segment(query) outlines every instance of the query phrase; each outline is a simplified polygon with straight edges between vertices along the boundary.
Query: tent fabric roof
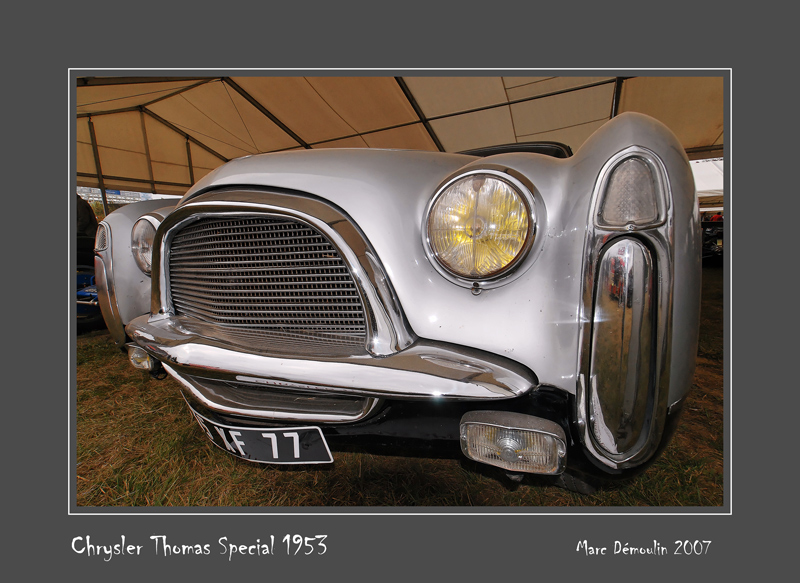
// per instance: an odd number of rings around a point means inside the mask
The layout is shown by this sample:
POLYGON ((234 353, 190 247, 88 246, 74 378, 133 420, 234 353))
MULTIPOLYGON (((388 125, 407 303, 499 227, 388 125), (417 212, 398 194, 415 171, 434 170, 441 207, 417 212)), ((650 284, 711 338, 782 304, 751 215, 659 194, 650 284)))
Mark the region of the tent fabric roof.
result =
POLYGON ((707 159, 692 162, 692 168, 698 197, 699 205, 701 211, 721 209, 724 204, 724 172, 723 168, 724 162, 721 158, 707 159))
POLYGON ((359 77, 244 76, 238 77, 77 77, 76 157, 78 186, 180 195, 207 173, 230 159, 252 154, 295 149, 350 147, 396 148, 454 152, 507 143, 548 140, 565 143, 575 151, 599 127, 619 112, 636 111, 658 118, 675 132, 691 159, 723 156, 723 77, 425 77, 359 77))

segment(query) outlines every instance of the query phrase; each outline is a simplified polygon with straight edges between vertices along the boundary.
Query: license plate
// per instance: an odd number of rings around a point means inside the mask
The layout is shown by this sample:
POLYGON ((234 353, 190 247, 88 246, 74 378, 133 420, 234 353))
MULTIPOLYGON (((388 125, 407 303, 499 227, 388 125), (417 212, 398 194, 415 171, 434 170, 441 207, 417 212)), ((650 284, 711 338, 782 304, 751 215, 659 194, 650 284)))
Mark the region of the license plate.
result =
POLYGON ((206 418, 190 407, 192 414, 205 433, 213 443, 230 454, 253 462, 283 464, 309 464, 332 463, 334 459, 319 427, 310 426, 302 427, 261 428, 241 427, 220 424, 206 418))

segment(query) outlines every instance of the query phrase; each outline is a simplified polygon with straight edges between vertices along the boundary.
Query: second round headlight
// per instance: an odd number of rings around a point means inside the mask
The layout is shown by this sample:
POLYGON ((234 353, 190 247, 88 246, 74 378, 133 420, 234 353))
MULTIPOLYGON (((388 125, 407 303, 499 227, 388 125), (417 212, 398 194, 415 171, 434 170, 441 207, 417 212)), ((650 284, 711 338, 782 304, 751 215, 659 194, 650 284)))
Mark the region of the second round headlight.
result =
POLYGON ((483 280, 497 277, 519 262, 526 254, 532 242, 535 222, 529 202, 518 187, 497 175, 485 173, 472 173, 464 176, 450 183, 438 195, 431 206, 427 222, 427 234, 429 247, 437 262, 448 272, 458 277, 473 280, 483 280))
POLYGON ((134 225, 131 234, 131 251, 137 265, 144 274, 151 275, 152 263, 153 244, 156 231, 156 227, 146 218, 140 218, 134 225))

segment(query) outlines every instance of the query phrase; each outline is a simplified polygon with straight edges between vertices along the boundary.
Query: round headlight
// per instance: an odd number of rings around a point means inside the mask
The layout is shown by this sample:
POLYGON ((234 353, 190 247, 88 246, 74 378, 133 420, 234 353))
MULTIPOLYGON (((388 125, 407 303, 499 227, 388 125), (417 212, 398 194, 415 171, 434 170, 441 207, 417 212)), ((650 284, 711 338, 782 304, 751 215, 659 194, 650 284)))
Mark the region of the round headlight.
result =
POLYGON ((500 276, 523 258, 532 244, 534 227, 531 204, 522 191, 522 186, 513 184, 510 179, 487 173, 472 173, 459 178, 446 185, 438 194, 431 205, 427 221, 427 240, 431 253, 442 268, 452 275, 469 280, 487 280, 500 276))
POLYGON ((151 271, 153 246, 156 230, 155 226, 146 218, 141 218, 134 224, 131 235, 131 250, 135 261, 137 265, 143 273, 150 275, 151 271))

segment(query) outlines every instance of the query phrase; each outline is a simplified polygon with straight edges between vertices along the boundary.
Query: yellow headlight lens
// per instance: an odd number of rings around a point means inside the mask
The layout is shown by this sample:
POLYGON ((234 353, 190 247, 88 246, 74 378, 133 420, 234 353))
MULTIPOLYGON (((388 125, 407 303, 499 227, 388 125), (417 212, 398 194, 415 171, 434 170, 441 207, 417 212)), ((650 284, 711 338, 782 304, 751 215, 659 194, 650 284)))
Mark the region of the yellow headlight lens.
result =
POLYGON ((497 275, 517 261, 527 248, 531 234, 531 218, 527 203, 521 195, 510 183, 488 174, 474 174, 462 178, 449 185, 439 196, 432 207, 428 221, 428 235, 431 249, 436 258, 445 269, 459 276, 472 279, 483 279, 497 275))

